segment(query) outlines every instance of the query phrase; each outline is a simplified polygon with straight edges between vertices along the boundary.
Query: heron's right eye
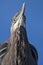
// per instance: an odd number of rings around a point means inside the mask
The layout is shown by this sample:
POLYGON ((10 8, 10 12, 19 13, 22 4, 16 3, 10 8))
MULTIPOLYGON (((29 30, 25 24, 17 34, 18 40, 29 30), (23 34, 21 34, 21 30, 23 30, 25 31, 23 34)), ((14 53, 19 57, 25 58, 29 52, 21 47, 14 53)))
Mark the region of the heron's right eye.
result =
POLYGON ((16 21, 15 18, 14 21, 16 21))

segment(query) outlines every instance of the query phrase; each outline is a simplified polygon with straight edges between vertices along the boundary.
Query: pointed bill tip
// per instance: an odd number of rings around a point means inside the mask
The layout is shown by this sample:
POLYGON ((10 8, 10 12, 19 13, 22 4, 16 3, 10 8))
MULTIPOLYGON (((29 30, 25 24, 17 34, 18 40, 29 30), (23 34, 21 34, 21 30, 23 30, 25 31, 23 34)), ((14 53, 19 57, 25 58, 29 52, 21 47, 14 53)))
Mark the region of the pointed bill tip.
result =
POLYGON ((24 2, 22 7, 21 14, 22 15, 23 15, 25 11, 26 3, 24 2))
POLYGON ((23 7, 27 6, 26 5, 25 1, 23 4, 23 7))

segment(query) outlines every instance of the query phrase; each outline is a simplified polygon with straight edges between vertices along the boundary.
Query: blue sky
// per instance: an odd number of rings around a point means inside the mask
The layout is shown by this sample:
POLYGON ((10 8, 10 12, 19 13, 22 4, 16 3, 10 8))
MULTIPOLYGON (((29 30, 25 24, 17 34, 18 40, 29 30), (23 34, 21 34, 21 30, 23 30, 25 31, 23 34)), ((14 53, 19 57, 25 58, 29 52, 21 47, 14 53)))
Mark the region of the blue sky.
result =
POLYGON ((26 9, 25 13, 26 17, 26 27, 28 39, 29 42, 30 40, 30 43, 34 45, 36 48, 38 52, 39 57, 38 61, 38 65, 43 65, 43 50, 42 52, 43 48, 43 0, 4 0, 0 0, 0 44, 1 44, 5 41, 9 39, 10 35, 11 19, 12 19, 12 18, 15 14, 17 12, 20 10, 21 10, 22 5, 24 1, 26 2, 26 9))

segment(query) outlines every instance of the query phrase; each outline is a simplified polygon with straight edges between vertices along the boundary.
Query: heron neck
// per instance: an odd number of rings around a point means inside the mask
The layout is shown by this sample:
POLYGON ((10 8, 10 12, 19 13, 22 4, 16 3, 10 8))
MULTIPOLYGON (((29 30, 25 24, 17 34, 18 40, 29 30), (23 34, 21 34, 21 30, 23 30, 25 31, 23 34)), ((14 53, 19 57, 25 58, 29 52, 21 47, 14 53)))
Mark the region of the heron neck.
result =
POLYGON ((21 27, 16 30, 16 31, 11 34, 11 42, 17 41, 16 42, 19 40, 21 41, 25 40, 23 41, 28 42, 27 37, 26 29, 25 28, 21 26, 21 27))

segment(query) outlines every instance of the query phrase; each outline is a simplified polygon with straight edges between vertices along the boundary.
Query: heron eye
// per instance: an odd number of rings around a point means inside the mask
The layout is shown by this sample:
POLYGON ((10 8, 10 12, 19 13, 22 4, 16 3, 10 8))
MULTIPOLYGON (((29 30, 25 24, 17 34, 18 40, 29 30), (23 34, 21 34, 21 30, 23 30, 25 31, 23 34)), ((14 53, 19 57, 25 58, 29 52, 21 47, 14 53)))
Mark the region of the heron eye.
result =
POLYGON ((13 22, 14 25, 16 23, 16 19, 14 19, 13 22))
POLYGON ((15 18, 14 21, 16 21, 15 18))
MULTIPOLYGON (((13 24, 16 23, 16 19, 12 19, 13 24)), ((11 22, 11 24, 12 24, 12 23, 11 22)))

